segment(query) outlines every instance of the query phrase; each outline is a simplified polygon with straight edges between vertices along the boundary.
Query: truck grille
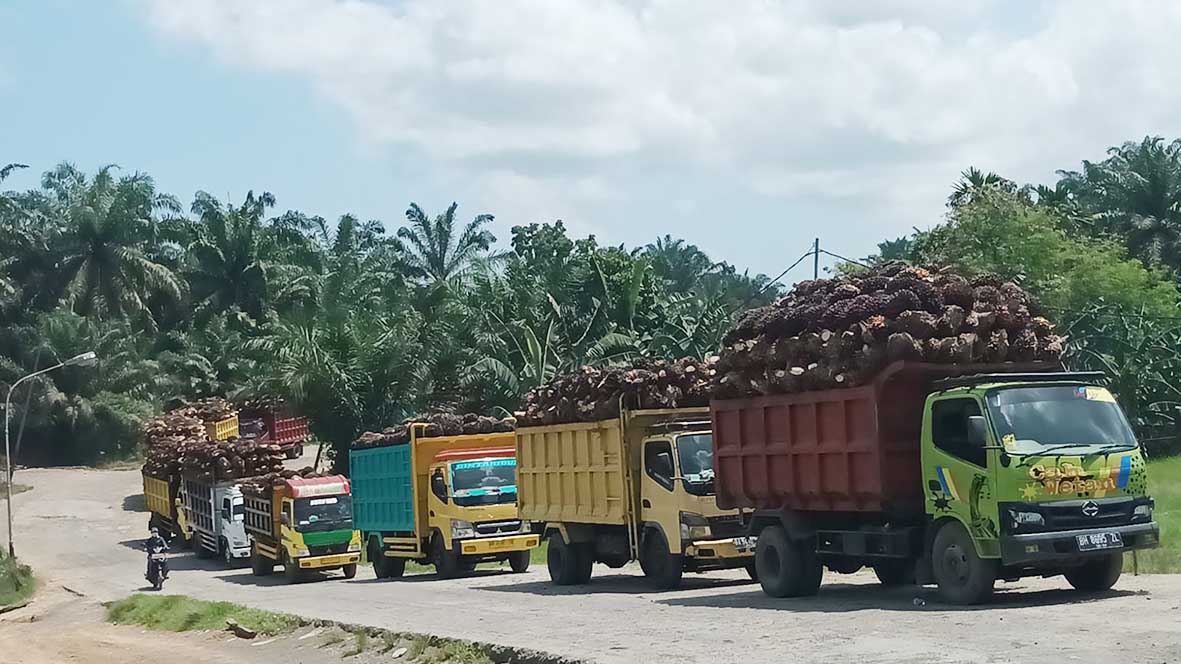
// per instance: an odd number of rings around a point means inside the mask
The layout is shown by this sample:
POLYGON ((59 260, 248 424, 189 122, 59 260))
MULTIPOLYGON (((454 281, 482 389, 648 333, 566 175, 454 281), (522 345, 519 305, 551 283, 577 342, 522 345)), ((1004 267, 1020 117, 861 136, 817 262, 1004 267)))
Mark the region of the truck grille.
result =
POLYGON ((521 530, 521 520, 512 520, 510 521, 484 522, 475 524, 475 530, 478 535, 485 536, 516 533, 521 530))
POLYGON ((1148 502, 1145 498, 1120 497, 1112 499, 1085 499, 1034 504, 1017 502, 1000 504, 1002 531, 1012 532, 1012 522, 1008 510, 1035 512, 1041 513, 1045 521, 1044 526, 1035 526, 1023 525, 1019 532, 1048 532, 1122 526, 1133 522, 1133 511, 1137 505, 1148 502), (1088 503, 1093 503, 1094 507, 1088 507, 1087 514, 1083 512, 1088 503))
POLYGON ((318 556, 342 554, 347 552, 349 547, 349 542, 336 543, 338 544, 308 546, 310 556, 318 556))
POLYGON ((747 529, 745 524, 739 515, 725 515, 727 516, 711 517, 707 518, 711 531, 712 537, 717 538, 728 538, 740 536, 745 534, 747 529))

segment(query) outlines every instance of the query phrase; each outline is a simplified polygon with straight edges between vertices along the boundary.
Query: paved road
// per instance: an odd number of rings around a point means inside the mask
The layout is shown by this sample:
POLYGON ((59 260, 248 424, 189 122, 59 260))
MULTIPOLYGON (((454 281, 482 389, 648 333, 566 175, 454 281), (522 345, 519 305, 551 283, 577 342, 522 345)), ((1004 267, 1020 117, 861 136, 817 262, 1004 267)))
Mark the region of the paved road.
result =
MULTIPOLYGON (((793 600, 769 600, 740 573, 693 576, 679 592, 656 592, 645 589, 636 570, 613 571, 598 566, 593 584, 581 589, 553 588, 543 568, 521 575, 494 572, 467 579, 440 581, 427 574, 398 581, 377 581, 366 568, 351 582, 339 578, 288 587, 277 577, 257 579, 246 569, 226 570, 213 561, 199 561, 188 555, 177 558, 166 590, 328 619, 531 648, 605 663, 664 662, 923 662, 1181 662, 1181 576, 1126 576, 1115 590, 1097 599, 1074 594, 1060 578, 1001 585, 995 604, 983 609, 958 609, 938 604, 930 588, 884 591, 868 575, 828 576, 818 598, 793 600)), ((146 527, 138 472, 65 469, 20 471, 17 481, 35 488, 16 497, 17 550, 48 580, 104 600, 115 600, 141 588, 145 556, 137 549, 146 527)))

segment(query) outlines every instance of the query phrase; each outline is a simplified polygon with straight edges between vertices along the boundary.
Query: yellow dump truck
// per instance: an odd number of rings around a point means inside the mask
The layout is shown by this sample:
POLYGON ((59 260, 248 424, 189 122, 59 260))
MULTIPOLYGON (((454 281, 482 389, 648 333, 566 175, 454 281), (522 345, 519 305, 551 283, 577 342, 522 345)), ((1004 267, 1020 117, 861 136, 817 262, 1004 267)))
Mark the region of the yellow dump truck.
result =
POLYGON ((192 530, 187 517, 184 505, 180 477, 166 479, 154 477, 143 473, 143 493, 146 506, 150 513, 148 527, 158 529, 163 537, 172 542, 178 541, 187 546, 192 540, 192 530))
POLYGON ((440 577, 446 578, 472 571, 481 562, 508 561, 512 570, 518 573, 528 570, 531 550, 539 545, 539 537, 517 513, 516 459, 512 432, 428 437, 423 436, 425 424, 413 424, 408 443, 350 451, 350 466, 356 525, 365 538, 369 558, 379 579, 402 577, 408 559, 433 564, 440 577))
POLYGON ((718 509, 713 486, 712 438, 708 408, 623 411, 617 419, 516 429, 518 468, 519 507, 522 518, 533 521, 549 541, 547 560, 552 582, 562 586, 588 583, 595 561, 617 569, 637 559, 646 577, 658 588, 677 588, 683 573, 744 567, 754 579, 754 542, 744 535, 748 525, 741 511, 718 509))
POLYGON ((337 476, 286 479, 280 486, 268 486, 262 495, 244 495, 244 523, 251 540, 250 556, 252 571, 255 576, 267 576, 273 573, 275 565, 282 565, 288 582, 297 582, 316 572, 339 569, 348 580, 355 576, 361 556, 361 538, 353 526, 350 484, 346 477, 337 476))

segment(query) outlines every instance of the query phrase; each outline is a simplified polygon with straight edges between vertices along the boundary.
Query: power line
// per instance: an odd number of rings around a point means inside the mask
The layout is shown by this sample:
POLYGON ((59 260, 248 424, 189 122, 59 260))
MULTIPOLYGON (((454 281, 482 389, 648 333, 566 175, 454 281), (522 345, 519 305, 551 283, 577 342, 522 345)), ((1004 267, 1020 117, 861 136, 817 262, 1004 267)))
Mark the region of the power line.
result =
POLYGON ((810 250, 802 255, 794 262, 773 279, 769 281, 762 287, 750 296, 741 304, 737 307, 729 312, 728 317, 743 309, 752 301, 777 282, 790 271, 804 261, 808 257, 813 255, 814 251, 810 250))
POLYGON ((870 268, 871 266, 860 261, 842 256, 826 250, 820 249, 819 252, 845 262, 854 264, 866 268, 870 268))
POLYGON ((1124 313, 1106 313, 1098 311, 1089 311, 1056 307, 1043 306, 1040 308, 1050 311, 1106 318, 1119 319, 1140 319, 1170 321, 1181 321, 1181 316, 1161 316, 1144 314, 1124 313))

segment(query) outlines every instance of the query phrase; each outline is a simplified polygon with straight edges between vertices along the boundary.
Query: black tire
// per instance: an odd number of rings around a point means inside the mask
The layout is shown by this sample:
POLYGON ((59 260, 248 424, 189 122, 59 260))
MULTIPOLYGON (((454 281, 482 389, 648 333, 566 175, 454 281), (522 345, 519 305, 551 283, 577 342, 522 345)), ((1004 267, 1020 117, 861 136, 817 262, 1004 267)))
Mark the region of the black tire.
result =
POLYGON ((250 559, 252 574, 257 577, 271 576, 274 571, 274 564, 272 560, 258 553, 256 549, 252 547, 250 559))
POLYGON ((302 456, 303 452, 302 445, 297 443, 295 444, 287 451, 286 456, 287 459, 292 460, 296 459, 302 456))
POLYGON ((585 547, 575 544, 566 544, 560 533, 554 533, 549 539, 547 554, 547 565, 552 582, 556 585, 580 585, 588 583, 592 572, 593 559, 585 547))
POLYGON ((890 559, 879 561, 873 565, 874 572, 883 587, 897 587, 915 584, 914 562, 907 559, 890 559))
POLYGON ((683 569, 683 555, 670 553, 668 541, 660 531, 653 529, 648 531, 644 539, 641 555, 642 568, 650 584, 659 589, 669 590, 678 588, 681 584, 683 569))
POLYGON ((457 551, 446 549, 442 536, 436 535, 432 541, 432 552, 437 575, 441 579, 449 579, 457 577, 461 571, 460 556, 457 551))
POLYGON ((222 540, 220 544, 223 560, 228 568, 236 568, 238 565, 238 561, 233 555, 233 553, 227 541, 222 540))
POLYGON ((284 556, 283 568, 284 576, 288 583, 293 584, 302 582, 305 578, 305 573, 298 567, 298 562, 284 556))
POLYGON ((756 565, 754 561, 746 564, 744 567, 748 575, 752 581, 757 582, 759 581, 758 571, 756 565))
POLYGON ((782 526, 769 526, 760 533, 756 547, 755 567, 759 582, 765 594, 774 597, 795 597, 816 595, 823 575, 823 568, 813 551, 804 543, 791 542, 782 526))
POLYGON ((949 523, 939 530, 934 539, 931 556, 933 575, 942 598, 952 604, 969 605, 982 603, 991 596, 998 572, 997 560, 983 559, 977 555, 974 544, 967 530, 958 523, 949 523))
POLYGON ((355 577, 357 573, 358 564, 354 563, 352 564, 344 565, 341 569, 344 575, 345 579, 351 579, 355 577))
POLYGON ((1083 592, 1100 592, 1108 590, 1115 585, 1122 573, 1123 553, 1116 553, 1089 560, 1081 566, 1066 570, 1064 575, 1068 582, 1076 589, 1083 592))
POLYGON ((383 547, 378 535, 370 538, 366 551, 368 559, 373 567, 376 578, 381 579, 392 578, 393 574, 389 564, 393 559, 389 558, 384 555, 383 547))
POLYGON ((527 572, 529 568, 531 560, 531 552, 527 550, 509 553, 508 562, 513 573, 519 574, 527 572))

